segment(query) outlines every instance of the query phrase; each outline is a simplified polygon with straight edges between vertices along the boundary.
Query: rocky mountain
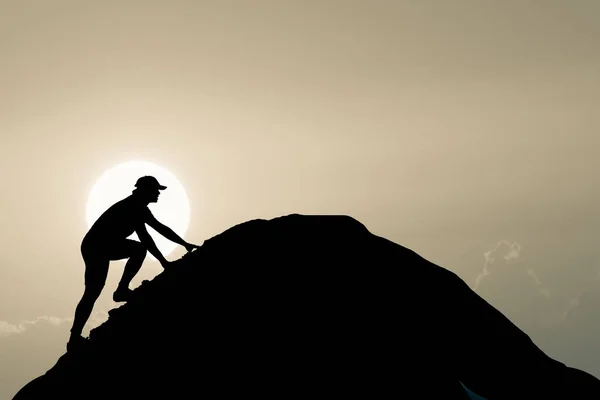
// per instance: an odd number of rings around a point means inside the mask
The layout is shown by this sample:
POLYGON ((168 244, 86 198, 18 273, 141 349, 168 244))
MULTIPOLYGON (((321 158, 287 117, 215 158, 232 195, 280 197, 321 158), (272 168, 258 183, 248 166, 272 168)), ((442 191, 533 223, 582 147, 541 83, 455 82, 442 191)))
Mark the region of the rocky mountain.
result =
POLYGON ((561 399, 600 398, 600 380, 583 371, 574 369, 546 355, 511 321, 467 286, 457 275, 402 246, 370 232, 364 225, 347 215, 289 215, 269 220, 259 219, 241 223, 204 242, 201 248, 176 261, 172 267, 135 289, 132 300, 111 312, 108 320, 91 332, 88 346, 80 352, 63 354, 54 367, 22 388, 13 400, 38 399, 219 398, 254 395, 271 398, 343 396, 415 398, 414 393, 424 398, 469 399, 463 385, 487 399, 561 399))

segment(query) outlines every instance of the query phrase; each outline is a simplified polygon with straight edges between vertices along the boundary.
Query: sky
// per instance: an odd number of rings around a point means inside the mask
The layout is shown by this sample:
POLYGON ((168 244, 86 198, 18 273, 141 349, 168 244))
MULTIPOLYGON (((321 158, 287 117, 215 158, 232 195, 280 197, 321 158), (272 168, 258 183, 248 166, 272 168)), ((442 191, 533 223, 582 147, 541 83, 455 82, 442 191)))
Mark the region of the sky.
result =
MULTIPOLYGON (((94 183, 108 168, 132 160, 147 160, 168 169, 184 187, 190 202, 190 220, 184 239, 199 244, 238 223, 257 218, 268 219, 293 213, 350 215, 366 225, 371 232, 391 240, 458 274, 469 286, 523 329, 548 355, 600 377, 600 315, 600 248, 596 243, 600 226, 599 144, 600 112, 600 3, 594 0, 418 1, 348 0, 256 1, 162 1, 0 0, 0 180, 3 184, 0 217, 0 400, 11 398, 25 383, 49 369, 64 352, 73 313, 83 291, 83 262, 78 248, 87 230, 85 207, 94 183)), ((85 334, 106 318, 123 265, 115 263, 85 334)), ((161 272, 158 262, 148 258, 132 286, 161 272)), ((179 247, 167 257, 174 260, 186 251, 179 247)), ((428 282, 416 282, 427 294, 428 282)))

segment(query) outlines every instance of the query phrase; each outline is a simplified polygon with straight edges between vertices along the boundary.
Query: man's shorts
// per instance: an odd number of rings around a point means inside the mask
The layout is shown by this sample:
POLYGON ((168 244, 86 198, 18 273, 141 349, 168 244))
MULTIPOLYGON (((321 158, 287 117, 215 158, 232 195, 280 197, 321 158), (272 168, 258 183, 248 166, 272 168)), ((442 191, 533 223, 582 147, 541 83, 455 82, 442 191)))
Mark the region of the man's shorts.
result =
POLYGON ((117 260, 129 258, 135 255, 136 259, 141 263, 146 256, 146 250, 143 244, 137 241, 129 239, 123 239, 112 242, 96 242, 88 239, 84 239, 81 245, 81 253, 85 263, 85 285, 88 286, 102 288, 107 280, 109 265, 111 260, 117 260))

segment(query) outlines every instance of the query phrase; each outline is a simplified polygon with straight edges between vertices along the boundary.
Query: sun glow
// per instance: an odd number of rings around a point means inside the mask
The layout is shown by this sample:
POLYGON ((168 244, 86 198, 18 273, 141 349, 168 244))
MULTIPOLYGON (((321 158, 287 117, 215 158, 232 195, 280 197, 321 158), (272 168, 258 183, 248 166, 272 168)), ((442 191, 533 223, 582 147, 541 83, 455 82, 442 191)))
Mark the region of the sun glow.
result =
MULTIPOLYGON (((189 225, 190 209, 188 197, 183 186, 175 176, 167 169, 150 162, 135 160, 117 165, 106 171, 97 179, 88 197, 86 208, 86 221, 89 228, 105 210, 118 201, 130 195, 138 178, 145 175, 155 176, 159 182, 168 188, 161 192, 158 202, 148 204, 149 208, 157 220, 168 226, 183 238, 189 225)), ((148 230, 160 251, 166 256, 172 252, 179 245, 168 240, 148 226, 148 230)), ((135 232, 129 239, 139 240, 135 232)), ((148 258, 155 259, 148 253, 148 258)))

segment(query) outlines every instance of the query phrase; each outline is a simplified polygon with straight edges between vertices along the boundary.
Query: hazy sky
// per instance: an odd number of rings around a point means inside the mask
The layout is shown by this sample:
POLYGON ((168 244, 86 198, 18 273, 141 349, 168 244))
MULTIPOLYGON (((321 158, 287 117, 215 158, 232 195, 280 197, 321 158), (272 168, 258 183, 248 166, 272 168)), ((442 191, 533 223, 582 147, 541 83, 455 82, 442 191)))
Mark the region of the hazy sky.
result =
MULTIPOLYGON (((72 314, 83 289, 83 266, 78 247, 86 231, 85 204, 94 181, 109 167, 134 159, 152 161, 172 171, 186 188, 192 209, 186 240, 200 243, 235 224, 254 218, 270 218, 291 213, 348 214, 361 221, 374 233, 394 241, 451 270, 527 332, 543 350, 562 361, 600 376, 600 274, 598 231, 600 227, 599 145, 600 111, 600 2, 594 0, 414 1, 337 0, 319 1, 86 1, 0 0, 0 181, 3 186, 0 215, 0 399, 11 397, 23 384, 50 368, 65 349, 72 314)), ((99 322, 114 304, 110 298, 123 267, 115 264, 97 307, 99 322)), ((159 264, 148 260, 134 285, 159 273, 159 264)))

